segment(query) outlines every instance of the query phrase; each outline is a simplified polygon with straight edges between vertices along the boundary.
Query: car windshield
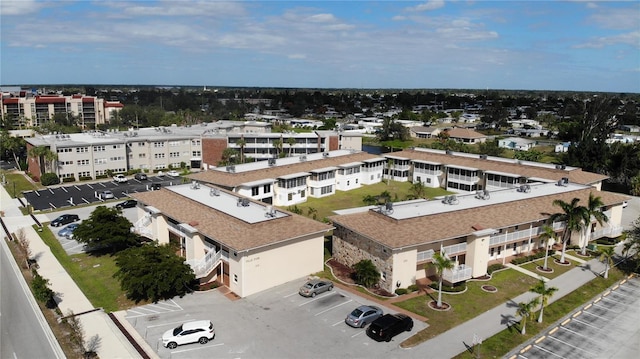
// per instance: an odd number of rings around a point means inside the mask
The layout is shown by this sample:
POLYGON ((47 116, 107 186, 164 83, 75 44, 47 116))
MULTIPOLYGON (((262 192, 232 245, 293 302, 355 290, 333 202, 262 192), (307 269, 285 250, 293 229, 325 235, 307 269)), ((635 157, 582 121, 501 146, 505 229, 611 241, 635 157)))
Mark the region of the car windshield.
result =
POLYGON ((314 286, 310 283, 306 283, 304 286, 304 288, 308 288, 309 289, 313 287, 314 286))
POLYGON ((356 308, 356 309, 352 311, 351 315, 355 317, 358 317, 364 312, 358 308, 356 308))
POLYGON ((176 328, 173 331, 173 336, 176 336, 181 333, 183 329, 182 330, 182 326, 180 326, 176 328))

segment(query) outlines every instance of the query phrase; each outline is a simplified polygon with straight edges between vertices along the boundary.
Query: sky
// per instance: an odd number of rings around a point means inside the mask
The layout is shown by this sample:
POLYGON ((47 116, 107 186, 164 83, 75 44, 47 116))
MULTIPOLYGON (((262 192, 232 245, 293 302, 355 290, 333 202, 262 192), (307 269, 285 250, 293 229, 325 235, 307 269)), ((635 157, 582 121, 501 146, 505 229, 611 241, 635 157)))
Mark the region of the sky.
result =
POLYGON ((640 93, 640 1, 521 1, 517 0, 427 1, 291 1, 137 0, 80 0, 1 0, 0 5, 0 85, 60 84, 252 87, 406 89, 476 89, 555 90, 640 93))

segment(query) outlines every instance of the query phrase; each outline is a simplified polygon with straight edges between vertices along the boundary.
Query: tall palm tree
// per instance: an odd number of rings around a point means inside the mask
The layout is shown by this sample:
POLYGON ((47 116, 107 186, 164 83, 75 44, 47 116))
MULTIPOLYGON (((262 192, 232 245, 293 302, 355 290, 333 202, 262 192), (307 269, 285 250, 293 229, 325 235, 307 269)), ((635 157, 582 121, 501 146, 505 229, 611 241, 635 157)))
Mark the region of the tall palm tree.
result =
POLYGON ((246 142, 242 136, 241 138, 237 140, 236 144, 240 147, 240 159, 241 163, 244 163, 244 149, 246 145, 246 142))
POLYGON ((605 267, 604 278, 607 279, 608 277, 609 268, 613 265, 613 258, 615 254, 615 252, 614 247, 603 247, 600 252, 600 260, 604 262, 605 263, 605 267))
POLYGON ((565 263, 565 255, 567 243, 569 242, 573 233, 581 231, 584 225, 584 221, 586 210, 586 208, 578 205, 579 199, 574 197, 571 202, 568 203, 559 199, 553 201, 553 206, 559 206, 563 211, 559 213, 555 213, 550 216, 550 221, 560 221, 565 223, 565 227, 563 232, 562 241, 563 244, 560 262, 565 263))
POLYGON ((447 257, 445 252, 441 250, 441 253, 435 253, 432 258, 432 263, 435 268, 437 274, 439 278, 439 286, 438 293, 437 306, 439 309, 442 305, 442 301, 441 298, 442 292, 443 272, 448 269, 453 269, 454 265, 453 261, 447 257))
POLYGON ((536 285, 529 290, 530 291, 540 295, 539 300, 541 304, 539 317, 538 318, 538 322, 542 323, 543 317, 543 312, 544 308, 548 305, 548 301, 559 288, 553 287, 547 287, 545 280, 540 280, 536 285))
POLYGON ((603 213, 601 209, 604 204, 600 197, 596 197, 590 192, 588 203, 586 207, 585 213, 587 220, 583 229, 584 235, 584 239, 582 245, 581 254, 586 256, 586 249, 589 239, 589 235, 588 230, 591 224, 591 217, 593 217, 602 227, 603 223, 610 221, 607 215, 603 213))
POLYGON ((548 268, 548 260, 549 240, 553 239, 555 237, 555 233, 552 227, 548 225, 545 225, 541 227, 542 231, 539 236, 539 239, 544 242, 545 248, 545 256, 543 268, 545 270, 549 269, 548 268))
POLYGON ((534 308, 539 304, 539 299, 535 298, 528 303, 522 302, 518 303, 518 308, 516 314, 522 317, 520 324, 521 324, 521 333, 522 335, 526 334, 526 327, 527 319, 533 319, 534 308))
POLYGON ((46 146, 36 146, 29 149, 28 154, 29 157, 37 158, 40 169, 39 177, 44 172, 49 172, 49 166, 52 170, 56 167, 54 164, 58 157, 56 153, 50 150, 50 148, 46 146))
POLYGON ((289 146, 289 157, 291 157, 293 145, 295 145, 296 141, 295 138, 291 137, 290 136, 287 140, 287 142, 289 146))
POLYGON ((283 143, 282 139, 277 139, 273 141, 273 146, 275 147, 276 151, 277 158, 278 157, 280 157, 280 153, 282 149, 283 143))

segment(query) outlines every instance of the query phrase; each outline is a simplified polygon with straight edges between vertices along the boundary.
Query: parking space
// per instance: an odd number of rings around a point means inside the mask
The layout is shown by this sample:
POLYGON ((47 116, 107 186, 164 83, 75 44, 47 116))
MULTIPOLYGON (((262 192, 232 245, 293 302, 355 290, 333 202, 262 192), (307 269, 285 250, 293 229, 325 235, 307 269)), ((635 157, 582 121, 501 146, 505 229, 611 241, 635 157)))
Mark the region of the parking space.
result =
MULTIPOLYGON (((352 328, 344 323, 345 316, 358 306, 375 304, 364 298, 338 289, 320 294, 313 298, 306 298, 298 295, 298 289, 304 282, 303 278, 240 300, 231 301, 217 290, 204 293, 196 293, 180 298, 174 298, 173 303, 182 309, 153 313, 158 308, 145 306, 128 310, 126 316, 128 320, 161 358, 181 358, 204 357, 227 358, 247 357, 251 358, 266 357, 291 358, 361 357, 405 356, 412 351, 399 348, 399 343, 427 325, 414 320, 414 329, 410 332, 401 333, 390 342, 376 342, 368 337, 365 332, 366 328, 352 328), (215 325, 216 335, 214 340, 204 345, 196 344, 184 345, 172 350, 163 347, 161 343, 162 334, 186 321, 209 319, 215 325)), ((393 312, 383 307, 384 313, 393 312)))
POLYGON ((640 304, 640 279, 634 278, 626 281, 622 284, 614 287, 589 304, 578 310, 563 320, 559 325, 551 327, 549 331, 531 341, 508 357, 513 358, 533 359, 542 358, 625 358, 636 357, 640 344, 638 340, 640 336, 640 328, 637 324, 640 319, 640 312, 636 309, 640 304))
POLYGON ((35 191, 24 192, 24 199, 36 210, 52 210, 80 205, 105 202, 102 195, 103 191, 107 190, 112 192, 116 200, 128 197, 130 193, 142 192, 152 190, 154 184, 164 187, 182 183, 183 177, 155 176, 148 177, 148 180, 140 181, 131 177, 127 183, 117 183, 111 180, 107 180, 100 182, 69 185, 35 191))

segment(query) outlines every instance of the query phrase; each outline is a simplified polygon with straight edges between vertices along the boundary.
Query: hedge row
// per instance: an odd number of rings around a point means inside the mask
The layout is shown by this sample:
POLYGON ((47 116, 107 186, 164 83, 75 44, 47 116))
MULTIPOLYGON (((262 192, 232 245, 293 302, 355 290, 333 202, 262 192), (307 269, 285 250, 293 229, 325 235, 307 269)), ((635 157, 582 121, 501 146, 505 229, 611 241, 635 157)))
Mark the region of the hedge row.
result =
POLYGON ((545 251, 541 251, 535 254, 523 257, 514 258, 511 262, 512 264, 517 265, 518 265, 533 261, 537 259, 544 258, 545 254, 545 251))

